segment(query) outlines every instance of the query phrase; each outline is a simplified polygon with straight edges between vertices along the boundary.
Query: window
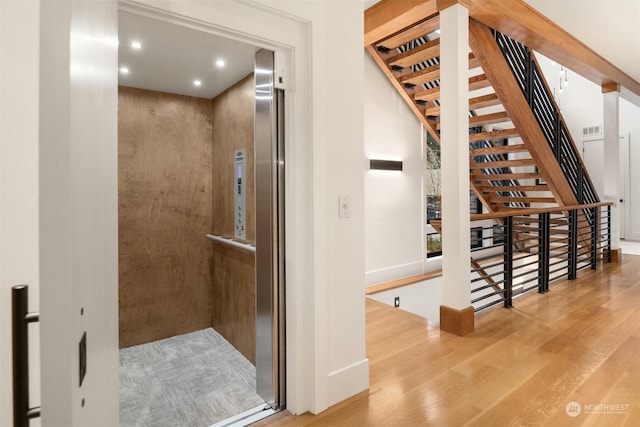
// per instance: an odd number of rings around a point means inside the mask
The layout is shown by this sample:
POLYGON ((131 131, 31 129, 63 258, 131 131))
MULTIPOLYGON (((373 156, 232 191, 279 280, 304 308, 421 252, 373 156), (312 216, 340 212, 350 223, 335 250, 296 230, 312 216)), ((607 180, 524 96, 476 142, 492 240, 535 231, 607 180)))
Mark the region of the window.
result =
POLYGON ((441 200, 440 147, 439 145, 428 132, 426 132, 425 159, 425 180, 424 184, 426 201, 426 211, 427 225, 433 219, 440 218, 441 212, 440 206, 441 200))
MULTIPOLYGON (((441 216, 441 199, 440 148, 439 144, 429 133, 425 131, 426 136, 425 153, 424 187, 425 191, 425 202, 426 221, 429 225, 433 219, 439 219, 441 216)), ((442 246, 440 233, 435 232, 428 232, 426 238, 426 248, 427 258, 439 256, 442 254, 442 246)))
MULTIPOLYGON (((441 156, 439 143, 425 130, 426 137, 425 152, 424 186, 425 192, 425 203, 426 223, 430 224, 432 220, 441 218, 442 214, 441 209, 441 156)), ((426 248, 427 258, 430 258, 442 255, 442 246, 441 237, 439 233, 431 227, 427 227, 432 231, 428 232, 426 238, 426 248)), ((480 201, 474 193, 470 190, 470 214, 482 213, 482 205, 480 201)), ((471 247, 474 248, 482 246, 482 228, 476 228, 471 230, 471 247)))

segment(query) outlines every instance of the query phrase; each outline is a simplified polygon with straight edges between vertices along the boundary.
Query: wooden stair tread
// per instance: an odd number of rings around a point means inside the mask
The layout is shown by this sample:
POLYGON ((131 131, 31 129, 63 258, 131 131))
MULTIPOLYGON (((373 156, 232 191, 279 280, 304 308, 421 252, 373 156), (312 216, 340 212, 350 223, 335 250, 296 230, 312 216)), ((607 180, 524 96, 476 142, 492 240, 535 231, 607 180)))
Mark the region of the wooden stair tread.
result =
POLYGON ((511 145, 498 146, 483 148, 478 148, 470 150, 470 156, 481 156, 488 155, 503 154, 521 152, 528 152, 527 147, 523 144, 517 144, 511 145))
MULTIPOLYGON (((403 84, 409 84, 418 85, 426 83, 431 82, 440 78, 440 64, 436 64, 414 72, 399 76, 399 81, 403 84)), ((469 61, 470 65, 473 63, 477 62, 477 60, 473 54, 474 53, 469 53, 469 61)))
POLYGON ((495 112, 497 113, 492 113, 473 117, 469 118, 469 127, 473 127, 499 123, 510 121, 509 115, 505 112, 495 112))
POLYGON ((399 80, 402 84, 410 84, 417 85, 422 84, 433 81, 439 79, 440 75, 440 64, 437 64, 418 71, 410 73, 400 77, 399 80))
MULTIPOLYGON (((469 128, 474 127, 487 125, 501 123, 510 121, 510 119, 506 112, 498 112, 472 117, 469 118, 469 128)), ((436 129, 440 131, 440 123, 438 123, 436 129)))
POLYGON ((430 89, 424 90, 414 93, 413 97, 414 101, 423 101, 430 102, 439 99, 440 95, 440 87, 435 87, 430 89))
MULTIPOLYGON (((440 87, 435 87, 429 89, 416 91, 413 95, 414 101, 433 101, 440 98, 440 87)), ((469 78, 469 89, 470 91, 483 88, 491 86, 487 78, 487 77, 483 74, 469 78)), ((514 136, 518 136, 517 132, 514 136)))
POLYGON ((484 174, 474 173, 471 178, 474 181, 495 181, 508 180, 531 179, 535 179, 541 177, 539 173, 520 173, 498 174, 484 174))
MULTIPOLYGON (((472 110, 498 105, 501 105, 501 102, 495 94, 491 94, 469 99, 469 109, 472 110)), ((427 116, 431 115, 435 116, 440 115, 440 110, 441 110, 439 106, 435 106, 427 109, 425 113, 427 116)))
POLYGON ((440 38, 422 44, 412 49, 388 58, 386 62, 390 66, 399 66, 404 68, 439 56, 440 52, 440 38))
POLYGON ((496 130, 489 132, 483 132, 474 134, 470 134, 469 139, 470 142, 477 142, 487 140, 500 140, 512 137, 516 137, 519 135, 517 129, 513 128, 502 130, 496 130))
POLYGON ((491 84, 484 73, 479 75, 475 76, 469 78, 469 91, 473 91, 478 89, 485 88, 491 86, 491 84))
POLYGON ((473 110, 502 104, 496 93, 480 96, 469 99, 469 109, 473 110))
POLYGON ((549 191, 548 185, 534 185, 530 186, 524 185, 516 185, 514 186, 486 186, 482 187, 482 192, 509 192, 513 191, 526 192, 536 192, 549 191))
POLYGON ((441 107, 437 105, 430 107, 425 109, 424 113, 427 117, 432 116, 439 116, 441 111, 441 107))
POLYGON ((504 203, 556 203, 555 198, 551 197, 515 197, 511 196, 509 197, 505 197, 494 195, 490 198, 491 202, 504 203))
POLYGON ((488 169, 499 168, 514 167, 531 166, 536 164, 534 159, 514 159, 510 160, 495 161, 485 162, 481 162, 471 161, 470 169, 488 169))

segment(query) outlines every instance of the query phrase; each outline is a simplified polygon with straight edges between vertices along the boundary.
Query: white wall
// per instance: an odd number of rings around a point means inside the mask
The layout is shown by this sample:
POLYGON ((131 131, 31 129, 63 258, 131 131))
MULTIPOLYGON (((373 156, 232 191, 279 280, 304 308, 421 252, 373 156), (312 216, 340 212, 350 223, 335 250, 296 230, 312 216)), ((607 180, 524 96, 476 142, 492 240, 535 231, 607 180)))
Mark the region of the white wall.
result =
POLYGON ((580 153, 582 153, 582 133, 583 127, 598 125, 602 125, 603 119, 603 108, 601 88, 599 86, 569 70, 567 74, 568 85, 563 88, 563 93, 559 94, 557 90, 560 83, 560 65, 539 54, 535 54, 537 59, 545 77, 552 91, 555 86, 562 114, 565 119, 566 123, 580 153))
MULTIPOLYGON (((0 4, 0 323, 0 426, 12 426, 11 313, 11 286, 19 284, 29 284, 29 311, 39 311, 38 200, 38 155, 39 23, 40 5, 38 1, 14 1, 2 0, 0 4)), ((39 324, 31 324, 30 328, 30 403, 32 407, 40 405, 39 324)), ((33 420, 31 426, 40 425, 39 420, 33 420)))
MULTIPOLYGON (((568 75, 569 84, 564 88, 559 101, 562 113, 579 152, 583 155, 583 142, 582 133, 584 127, 598 125, 603 126, 603 94, 599 86, 569 70, 568 75)), ((640 164, 640 108, 620 97, 619 116, 620 125, 619 130, 621 135, 626 134, 630 135, 629 143, 630 147, 629 161, 631 166, 629 180, 625 185, 630 189, 629 200, 629 233, 640 233, 640 188, 632 184, 640 181, 640 173, 635 165, 640 164)), ((547 58, 538 54, 537 59, 550 86, 558 88, 559 83, 560 64, 554 64, 547 58)), ((604 174, 604 168, 603 163, 599 172, 593 172, 604 174)))
POLYGON ((365 88, 364 138, 365 142, 364 162, 365 196, 365 254, 366 284, 370 285, 403 277, 422 273, 425 253, 423 249, 423 235, 424 207, 422 191, 423 179, 422 175, 423 167, 422 130, 420 123, 401 97, 369 55, 365 52, 364 82, 365 88), (402 160, 403 172, 369 172, 369 159, 402 160))
POLYGON ((432 279, 370 295, 371 299, 384 303, 393 307, 396 296, 401 299, 399 309, 424 317, 434 324, 439 324, 439 312, 442 301, 442 277, 437 277, 432 279))

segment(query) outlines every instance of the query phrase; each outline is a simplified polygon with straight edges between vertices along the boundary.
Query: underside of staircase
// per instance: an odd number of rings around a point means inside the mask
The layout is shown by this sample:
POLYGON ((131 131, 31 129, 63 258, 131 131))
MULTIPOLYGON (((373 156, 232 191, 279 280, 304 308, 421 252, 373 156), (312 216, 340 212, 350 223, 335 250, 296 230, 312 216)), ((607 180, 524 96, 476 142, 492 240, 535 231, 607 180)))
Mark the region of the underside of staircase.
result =
MULTIPOLYGON (((469 162, 470 185, 488 212, 519 210, 535 207, 569 206, 581 204, 546 139, 544 134, 496 40, 493 30, 470 18, 469 81, 469 162)), ((400 31, 366 46, 369 53, 421 122, 436 141, 440 142, 440 27, 439 16, 437 12, 425 19, 408 25, 400 31)))

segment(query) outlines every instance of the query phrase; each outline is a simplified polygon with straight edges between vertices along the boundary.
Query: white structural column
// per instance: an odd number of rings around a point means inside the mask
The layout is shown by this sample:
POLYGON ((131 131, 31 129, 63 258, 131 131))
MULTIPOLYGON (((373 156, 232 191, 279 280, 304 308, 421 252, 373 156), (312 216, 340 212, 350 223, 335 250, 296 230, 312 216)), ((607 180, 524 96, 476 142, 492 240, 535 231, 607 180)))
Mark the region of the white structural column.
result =
POLYGON ((619 127, 619 88, 617 84, 612 87, 608 86, 603 86, 603 124, 604 146, 604 171, 609 171, 604 174, 604 200, 613 202, 612 213, 611 247, 614 252, 612 261, 619 260, 620 236, 621 219, 620 214, 621 185, 620 162, 619 127))
POLYGON ((470 253, 469 164, 468 132, 469 126, 468 91, 469 16, 467 8, 457 3, 440 12, 441 33, 440 37, 441 87, 441 156, 442 194, 443 302, 440 312, 441 329, 460 335, 473 331, 473 311, 471 307, 470 284, 470 253))

